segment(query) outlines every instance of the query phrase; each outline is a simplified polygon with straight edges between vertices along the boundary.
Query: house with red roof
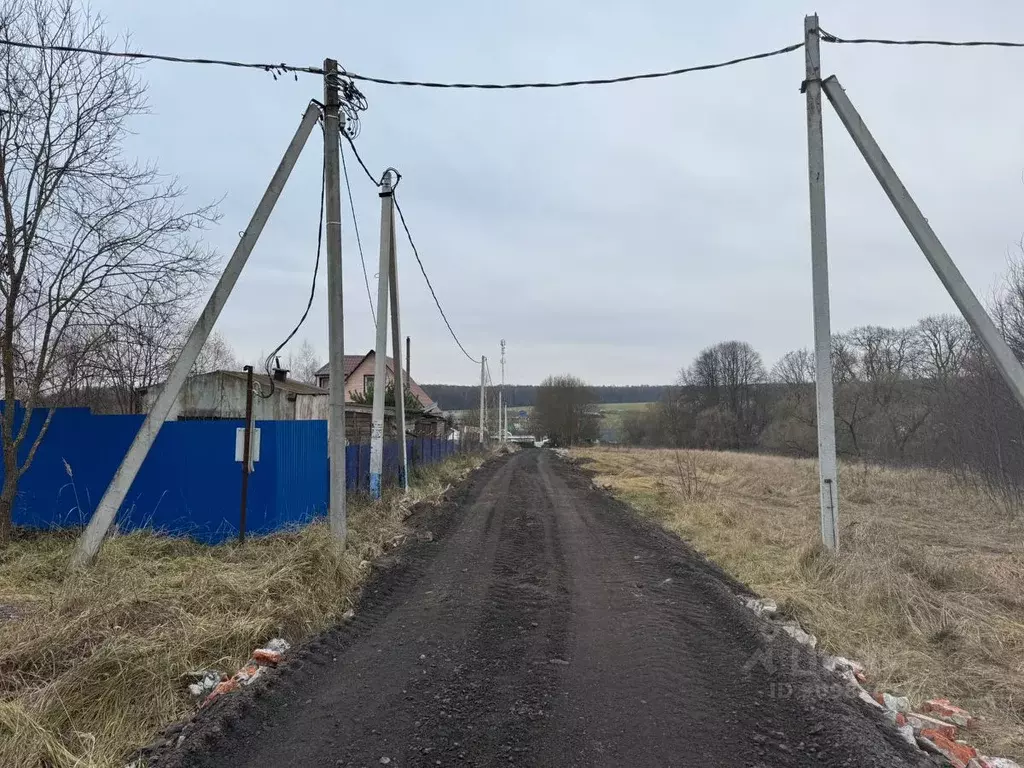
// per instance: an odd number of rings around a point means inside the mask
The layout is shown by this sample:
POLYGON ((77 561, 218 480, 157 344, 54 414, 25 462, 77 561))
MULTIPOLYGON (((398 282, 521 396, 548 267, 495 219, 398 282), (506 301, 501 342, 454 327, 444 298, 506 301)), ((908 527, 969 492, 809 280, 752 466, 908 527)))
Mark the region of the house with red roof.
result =
MULTIPOLYGON (((345 402, 352 402, 354 393, 362 394, 374 388, 375 368, 375 351, 371 350, 363 355, 344 355, 345 383, 345 402)), ((439 406, 411 377, 405 385, 421 404, 425 412, 440 412, 439 406)), ((329 365, 325 365, 316 372, 317 384, 321 389, 328 389, 330 376, 329 365)), ((386 386, 394 381, 394 358, 388 357, 386 361, 386 386)))

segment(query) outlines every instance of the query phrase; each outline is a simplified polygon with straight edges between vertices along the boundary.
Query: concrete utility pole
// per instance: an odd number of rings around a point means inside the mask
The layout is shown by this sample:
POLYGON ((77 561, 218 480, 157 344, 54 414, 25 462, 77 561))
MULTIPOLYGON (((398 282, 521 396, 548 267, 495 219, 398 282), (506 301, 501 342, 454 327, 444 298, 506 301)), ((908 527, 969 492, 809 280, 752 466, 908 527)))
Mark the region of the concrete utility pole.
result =
POLYGON ((341 221, 340 162, 341 115, 337 61, 327 58, 324 63, 324 161, 326 208, 326 237, 328 296, 329 349, 329 398, 328 443, 330 487, 329 492, 329 521, 332 534, 343 549, 347 538, 345 392, 344 334, 341 221))
POLYGON ((369 487, 372 498, 377 499, 381 497, 381 481, 383 466, 383 443, 385 408, 387 344, 389 289, 390 280, 389 273, 392 261, 391 248, 393 241, 393 192, 390 174, 385 174, 380 187, 381 210, 379 269, 378 278, 377 313, 374 379, 372 414, 369 487))
POLYGON ((188 338, 166 381, 100 501, 86 529, 79 539, 71 561, 71 567, 80 567, 88 564, 95 558, 111 525, 194 364, 248 259, 320 114, 319 107, 311 103, 306 109, 303 118, 252 217, 188 338))
POLYGON ((832 75, 823 84, 825 93, 857 147, 911 234, 959 309, 994 361, 998 370, 1020 405, 1024 408, 1024 369, 960 272, 923 214, 899 178, 836 78, 832 75))
POLYGON ((813 309, 816 371, 817 426, 820 491, 821 534, 824 545, 835 552, 839 546, 838 508, 839 504, 836 453, 833 384, 832 371, 826 219, 819 27, 817 14, 805 17, 804 27, 805 37, 806 76, 803 86, 806 95, 807 117, 813 309))
POLYGON ((485 378, 486 356, 481 356, 481 376, 480 399, 480 443, 483 447, 485 443, 484 435, 485 417, 485 378))
MULTIPOLYGON (((394 349, 395 387, 395 409, 396 427, 399 438, 398 452, 399 456, 399 484, 403 491, 408 493, 408 456, 406 439, 405 396, 407 380, 403 377, 399 293, 397 271, 397 253, 393 213, 390 233, 390 288, 393 344, 394 349)), ((393 205, 393 189, 389 197, 393 205)), ((390 177, 389 171, 385 176, 390 177)))
POLYGON ((505 375, 505 357, 506 343, 503 338, 500 343, 501 347, 501 387, 499 391, 498 408, 498 419, 500 440, 501 444, 505 442, 505 435, 506 425, 504 415, 505 406, 504 401, 505 375))

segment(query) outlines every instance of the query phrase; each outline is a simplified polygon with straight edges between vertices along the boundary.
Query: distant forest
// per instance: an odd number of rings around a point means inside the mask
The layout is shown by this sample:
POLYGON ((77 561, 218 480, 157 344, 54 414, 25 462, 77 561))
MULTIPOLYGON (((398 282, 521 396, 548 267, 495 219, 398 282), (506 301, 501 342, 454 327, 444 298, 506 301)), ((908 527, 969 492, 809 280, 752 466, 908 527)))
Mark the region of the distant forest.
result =
MULTIPOLYGON (((589 389, 595 394, 598 403, 606 404, 617 403, 645 403, 659 401, 672 387, 665 385, 635 385, 633 386, 593 386, 589 389)), ((479 407, 480 390, 478 386, 447 385, 439 384, 423 384, 423 388, 440 406, 444 410, 469 410, 479 407)), ((535 385, 510 385, 505 388, 509 407, 534 406, 538 387, 535 385)))

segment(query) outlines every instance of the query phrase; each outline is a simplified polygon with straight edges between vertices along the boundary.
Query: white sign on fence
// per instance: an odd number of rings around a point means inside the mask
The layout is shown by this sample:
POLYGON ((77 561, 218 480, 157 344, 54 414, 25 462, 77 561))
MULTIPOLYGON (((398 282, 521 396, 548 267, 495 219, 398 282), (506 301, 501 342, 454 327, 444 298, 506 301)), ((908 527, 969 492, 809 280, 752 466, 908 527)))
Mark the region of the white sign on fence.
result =
MULTIPOLYGON (((250 448, 250 472, 253 468, 254 463, 260 459, 260 440, 261 428, 254 428, 251 433, 250 448)), ((244 453, 245 427, 236 428, 235 455, 235 461, 239 462, 243 461, 244 453)))

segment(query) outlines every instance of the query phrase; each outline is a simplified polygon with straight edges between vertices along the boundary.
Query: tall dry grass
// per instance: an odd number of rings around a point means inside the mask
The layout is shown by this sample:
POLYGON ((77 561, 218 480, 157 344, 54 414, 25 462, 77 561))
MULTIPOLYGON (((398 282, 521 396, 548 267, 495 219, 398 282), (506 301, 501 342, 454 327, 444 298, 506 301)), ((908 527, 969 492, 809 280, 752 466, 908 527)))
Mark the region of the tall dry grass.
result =
POLYGON ((352 605, 357 588, 370 571, 363 562, 379 555, 404 532, 409 506, 415 502, 437 498, 483 459, 468 453, 422 471, 407 499, 392 495, 376 506, 354 498, 349 504, 349 546, 339 559, 323 520, 297 531, 213 547, 143 532, 108 539, 95 567, 68 577, 66 567, 75 538, 64 533, 22 537, 0 553, 0 609, 0 665, 0 767, 65 768, 124 766, 127 754, 150 741, 162 727, 188 716, 196 706, 186 692, 187 672, 208 667, 232 672, 245 662, 253 648, 278 635, 295 643, 327 627, 352 605))
POLYGON ((909 696, 915 704, 936 696, 949 698, 985 719, 971 740, 990 754, 1024 755, 1024 532, 982 493, 960 488, 952 477, 939 472, 844 464, 840 468, 841 555, 827 556, 820 545, 816 462, 749 454, 690 451, 590 449, 575 452, 598 474, 594 480, 687 541, 760 594, 772 598, 816 635, 826 651, 862 661, 878 688, 909 696))

